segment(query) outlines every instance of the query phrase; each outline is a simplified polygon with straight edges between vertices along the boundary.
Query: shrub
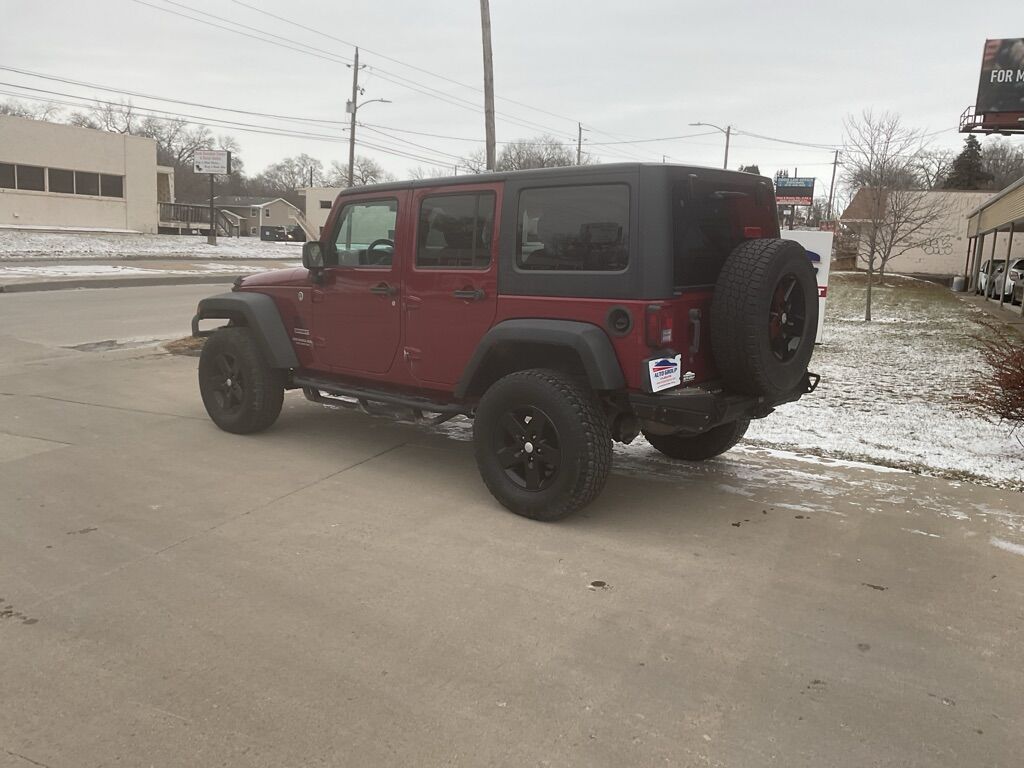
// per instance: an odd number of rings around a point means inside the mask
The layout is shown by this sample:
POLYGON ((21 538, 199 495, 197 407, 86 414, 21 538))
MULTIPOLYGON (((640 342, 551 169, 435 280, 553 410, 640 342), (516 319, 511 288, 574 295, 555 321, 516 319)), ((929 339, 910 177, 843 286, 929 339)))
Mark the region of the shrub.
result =
POLYGON ((961 396, 961 401, 984 412, 987 416, 1009 422, 1012 434, 1024 427, 1024 339, 1000 325, 987 320, 978 320, 979 324, 986 328, 986 333, 974 336, 978 343, 985 368, 975 386, 974 390, 961 396))

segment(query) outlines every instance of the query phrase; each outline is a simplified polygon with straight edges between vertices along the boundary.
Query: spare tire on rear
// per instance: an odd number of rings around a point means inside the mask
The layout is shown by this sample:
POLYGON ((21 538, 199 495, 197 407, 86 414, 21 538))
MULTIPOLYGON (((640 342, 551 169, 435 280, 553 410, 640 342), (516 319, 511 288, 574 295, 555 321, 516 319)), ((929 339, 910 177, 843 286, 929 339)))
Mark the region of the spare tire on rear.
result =
POLYGON ((711 347, 715 362, 723 382, 728 389, 744 394, 774 398, 790 393, 802 383, 813 350, 818 320, 817 282, 814 271, 803 247, 794 241, 775 239, 757 239, 743 242, 727 257, 717 281, 711 307, 711 347))

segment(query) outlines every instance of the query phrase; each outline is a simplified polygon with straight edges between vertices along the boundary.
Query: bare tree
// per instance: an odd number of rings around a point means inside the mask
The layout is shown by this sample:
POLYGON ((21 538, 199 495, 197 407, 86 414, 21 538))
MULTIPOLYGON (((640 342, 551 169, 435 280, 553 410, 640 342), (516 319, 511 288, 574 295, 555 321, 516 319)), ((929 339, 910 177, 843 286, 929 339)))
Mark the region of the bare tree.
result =
POLYGON ((408 170, 407 175, 408 179, 416 180, 442 178, 449 177, 453 175, 451 167, 437 166, 432 166, 428 168, 422 166, 418 166, 408 170))
POLYGON ((853 205, 860 203, 856 218, 861 240, 859 257, 868 269, 865 321, 871 321, 872 286, 876 269, 882 278, 888 261, 928 241, 934 225, 944 212, 938 197, 923 192, 917 170, 928 147, 922 132, 903 125, 898 115, 888 112, 877 115, 866 109, 859 117, 849 116, 845 121, 844 175, 847 184, 858 190, 853 205))
POLYGON ((98 102, 85 111, 76 111, 71 114, 68 121, 72 125, 123 134, 136 134, 141 122, 131 102, 122 100, 118 105, 98 102))
POLYGON ((1008 140, 994 137, 986 140, 981 149, 982 163, 985 171, 993 176, 992 188, 1000 191, 1024 175, 1024 147, 1015 144, 1008 140))
POLYGON ((936 149, 932 150, 924 150, 919 153, 914 169, 923 188, 928 189, 938 189, 942 188, 947 178, 956 155, 954 151, 947 149, 936 149))
POLYGON ((13 99, 0 102, 0 115, 5 115, 45 121, 56 121, 62 116, 61 107, 47 102, 43 102, 36 106, 25 104, 13 99))
MULTIPOLYGON (((505 171, 576 165, 576 153, 574 149, 550 135, 543 135, 531 139, 514 142, 504 145, 497 159, 496 169, 505 171)), ((582 164, 589 164, 593 161, 589 156, 585 156, 582 164)))
MULTIPOLYGON (((375 160, 367 156, 357 155, 353 165, 353 180, 354 186, 358 186, 388 182, 396 180, 395 176, 388 172, 375 160)), ((347 165, 334 161, 326 175, 326 181, 331 186, 348 187, 348 175, 347 165)))

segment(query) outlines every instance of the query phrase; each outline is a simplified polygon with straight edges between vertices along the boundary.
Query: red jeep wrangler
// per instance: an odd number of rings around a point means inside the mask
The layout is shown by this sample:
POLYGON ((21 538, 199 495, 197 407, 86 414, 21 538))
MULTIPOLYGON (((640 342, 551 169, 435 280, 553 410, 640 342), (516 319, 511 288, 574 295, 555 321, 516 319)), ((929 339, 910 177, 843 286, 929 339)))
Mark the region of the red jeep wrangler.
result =
POLYGON ((675 459, 703 460, 735 446, 751 421, 815 389, 818 377, 807 372, 818 315, 816 276, 801 245, 780 239, 772 184, 760 176, 705 168, 632 163, 524 171, 388 184, 346 190, 338 196, 319 241, 304 244, 303 266, 238 279, 232 292, 201 300, 192 325, 194 335, 209 335, 199 363, 199 386, 208 415, 223 430, 246 434, 270 427, 281 411, 284 389, 301 388, 310 400, 361 409, 367 413, 437 423, 461 414, 473 418, 477 466, 489 490, 506 508, 533 519, 554 520, 580 508, 599 495, 611 467, 611 440, 630 443, 641 431, 654 448, 675 459), (200 320, 228 320, 226 327, 201 332, 200 320))

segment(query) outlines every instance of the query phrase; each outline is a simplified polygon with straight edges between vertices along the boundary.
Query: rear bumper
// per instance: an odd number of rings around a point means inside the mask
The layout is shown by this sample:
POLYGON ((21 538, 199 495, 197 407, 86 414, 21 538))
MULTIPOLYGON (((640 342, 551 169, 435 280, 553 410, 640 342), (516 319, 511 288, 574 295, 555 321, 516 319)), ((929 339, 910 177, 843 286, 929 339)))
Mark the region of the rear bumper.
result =
POLYGON ((779 405, 797 400, 815 390, 821 378, 817 374, 806 373, 800 386, 783 396, 773 399, 765 397, 755 397, 696 387, 657 394, 630 393, 629 402, 635 415, 642 420, 654 422, 677 428, 680 432, 701 433, 719 425, 736 421, 762 418, 768 415, 779 405))

